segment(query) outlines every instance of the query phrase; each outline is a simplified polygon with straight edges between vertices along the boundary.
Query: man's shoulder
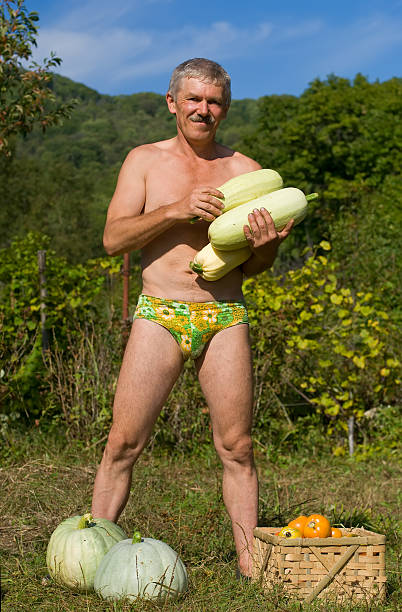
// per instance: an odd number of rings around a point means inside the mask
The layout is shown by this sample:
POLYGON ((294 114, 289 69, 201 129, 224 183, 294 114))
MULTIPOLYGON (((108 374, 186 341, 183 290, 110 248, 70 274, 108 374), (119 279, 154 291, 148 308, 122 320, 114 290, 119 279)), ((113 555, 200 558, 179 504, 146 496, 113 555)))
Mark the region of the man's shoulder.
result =
POLYGON ((238 152, 236 154, 236 161, 239 165, 240 166, 241 165, 245 172, 254 171, 262 168, 261 167, 261 166, 258 162, 251 158, 245 155, 238 152))
POLYGON ((171 144, 171 139, 162 141, 140 145, 132 149, 128 154, 126 158, 127 162, 137 163, 141 163, 154 162, 156 157, 160 157, 162 155, 170 148, 171 144))
POLYGON ((253 159, 237 151, 232 151, 232 156, 231 154, 230 162, 234 171, 239 174, 242 173, 251 172, 256 170, 261 169, 261 165, 253 159))

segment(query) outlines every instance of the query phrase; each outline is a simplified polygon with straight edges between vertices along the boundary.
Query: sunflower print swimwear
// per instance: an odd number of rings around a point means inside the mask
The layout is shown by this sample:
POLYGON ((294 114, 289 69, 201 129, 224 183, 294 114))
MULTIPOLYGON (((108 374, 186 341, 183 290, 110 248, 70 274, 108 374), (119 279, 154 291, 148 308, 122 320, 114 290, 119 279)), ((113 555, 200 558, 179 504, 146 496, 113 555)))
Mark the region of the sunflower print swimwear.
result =
POLYGON ((159 324, 166 328, 172 335, 180 346, 184 360, 195 359, 200 356, 206 344, 219 331, 238 324, 248 324, 247 310, 244 302, 225 302, 221 301, 199 302, 181 302, 140 294, 133 319, 143 318, 159 324))

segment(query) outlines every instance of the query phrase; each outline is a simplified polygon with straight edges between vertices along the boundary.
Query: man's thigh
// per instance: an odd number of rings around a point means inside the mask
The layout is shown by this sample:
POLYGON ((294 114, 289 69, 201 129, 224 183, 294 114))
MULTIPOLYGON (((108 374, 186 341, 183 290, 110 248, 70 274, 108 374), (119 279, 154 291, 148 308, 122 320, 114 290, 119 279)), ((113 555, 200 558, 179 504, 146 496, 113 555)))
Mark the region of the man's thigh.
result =
POLYGON ((170 332, 159 324, 143 319, 134 319, 131 332, 126 348, 117 385, 113 410, 113 428, 127 432, 128 437, 141 431, 143 435, 148 436, 169 394, 183 367, 183 359, 180 348, 170 332))
POLYGON ((213 337, 203 353, 196 362, 200 384, 210 410, 211 420, 215 437, 235 439, 239 436, 250 433, 252 424, 253 396, 253 376, 248 324, 239 324, 220 331, 213 337))

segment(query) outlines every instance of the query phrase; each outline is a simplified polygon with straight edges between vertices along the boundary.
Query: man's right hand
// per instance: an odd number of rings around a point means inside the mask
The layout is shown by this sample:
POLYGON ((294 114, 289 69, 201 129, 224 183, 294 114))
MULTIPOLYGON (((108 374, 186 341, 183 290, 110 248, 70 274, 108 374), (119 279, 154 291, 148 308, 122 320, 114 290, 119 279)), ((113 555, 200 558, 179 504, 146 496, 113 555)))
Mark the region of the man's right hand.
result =
POLYGON ((222 213, 224 194, 215 188, 208 186, 198 186, 190 192, 190 194, 178 202, 173 204, 178 220, 186 222, 191 221, 195 218, 201 219, 210 222, 222 213))

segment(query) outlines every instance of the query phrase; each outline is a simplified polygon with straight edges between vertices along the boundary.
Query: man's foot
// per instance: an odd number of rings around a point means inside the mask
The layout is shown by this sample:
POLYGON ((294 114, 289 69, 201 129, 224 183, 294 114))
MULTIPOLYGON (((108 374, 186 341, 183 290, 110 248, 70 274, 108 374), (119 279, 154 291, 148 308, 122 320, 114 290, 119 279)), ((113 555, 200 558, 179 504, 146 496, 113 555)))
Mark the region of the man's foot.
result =
POLYGON ((241 573, 239 567, 237 567, 236 570, 236 579, 242 581, 249 582, 251 581, 251 577, 241 573))

